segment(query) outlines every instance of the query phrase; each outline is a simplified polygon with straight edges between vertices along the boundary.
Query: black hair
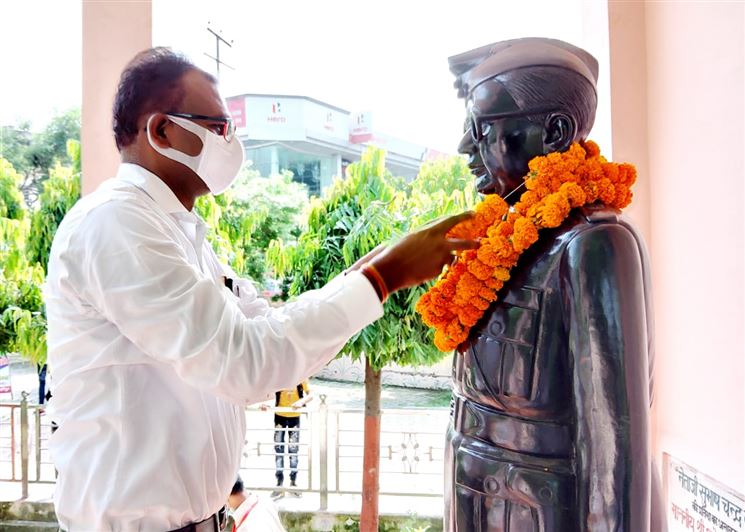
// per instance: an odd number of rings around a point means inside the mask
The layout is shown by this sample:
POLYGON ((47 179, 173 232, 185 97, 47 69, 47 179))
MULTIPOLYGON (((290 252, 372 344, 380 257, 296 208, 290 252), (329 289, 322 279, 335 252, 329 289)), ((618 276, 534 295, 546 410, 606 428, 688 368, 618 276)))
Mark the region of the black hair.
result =
MULTIPOLYGON (((576 122, 575 140, 584 140, 590 132, 594 123, 597 104, 597 95, 595 87, 583 75, 564 68, 552 66, 535 66, 512 70, 493 79, 501 84, 522 110, 539 107, 562 111, 573 117, 576 122)), ((536 121, 542 121, 544 116, 528 117, 536 121)))
POLYGON ((231 491, 230 495, 237 495, 243 492, 244 490, 244 484, 240 476, 238 476, 236 481, 231 491))
MULTIPOLYGON (((155 112, 176 112, 185 94, 179 82, 183 75, 192 70, 200 70, 185 56, 167 47, 156 47, 138 53, 127 65, 122 73, 114 100, 113 111, 113 129, 116 145, 119 150, 133 143, 138 133, 138 122, 144 114, 155 112)), ((214 77, 204 71, 205 76, 213 82, 217 82, 214 77)))

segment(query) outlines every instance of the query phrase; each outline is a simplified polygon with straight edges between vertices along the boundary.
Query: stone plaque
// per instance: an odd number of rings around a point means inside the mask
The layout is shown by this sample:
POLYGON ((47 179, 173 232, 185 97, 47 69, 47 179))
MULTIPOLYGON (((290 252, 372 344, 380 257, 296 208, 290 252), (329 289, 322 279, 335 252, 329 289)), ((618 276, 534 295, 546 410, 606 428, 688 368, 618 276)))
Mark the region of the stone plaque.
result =
POLYGON ((667 499, 667 508, 669 532, 682 532, 686 531, 703 532, 738 532, 745 531, 743 524, 745 517, 745 498, 739 493, 664 452, 664 470, 667 499))

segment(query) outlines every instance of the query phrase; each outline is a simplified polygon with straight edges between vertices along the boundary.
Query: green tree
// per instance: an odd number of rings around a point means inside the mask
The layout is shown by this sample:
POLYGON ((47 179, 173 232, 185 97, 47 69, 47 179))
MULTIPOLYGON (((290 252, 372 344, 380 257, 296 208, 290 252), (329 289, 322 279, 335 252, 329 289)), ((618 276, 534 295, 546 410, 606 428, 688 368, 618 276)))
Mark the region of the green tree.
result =
POLYGON ((217 197, 207 196, 199 199, 196 206, 198 212, 205 220, 211 229, 208 237, 220 259, 231 266, 238 274, 249 278, 260 286, 264 284, 269 274, 265 253, 273 239, 291 240, 297 236, 300 216, 308 202, 304 186, 293 181, 288 173, 267 178, 261 177, 256 171, 246 170, 229 191, 217 197))
POLYGON ((31 216, 30 237, 27 248, 29 261, 40 264, 46 274, 50 250, 54 236, 59 225, 67 213, 81 196, 80 166, 80 142, 71 138, 68 142, 68 155, 73 166, 63 166, 57 161, 49 173, 49 177, 43 184, 37 207, 31 216))
POLYGON ((26 213, 23 198, 19 190, 20 185, 22 181, 22 177, 7 160, 0 158, 0 217, 15 220, 20 220, 24 219, 26 213))
POLYGON ((79 108, 73 108, 53 117, 47 126, 39 133, 34 136, 28 154, 29 162, 36 173, 43 174, 57 162, 64 165, 72 165, 73 161, 68 149, 68 139, 80 140, 80 126, 81 116, 79 108))
POLYGON ((33 135, 30 122, 24 121, 14 125, 0 126, 0 156, 7 160, 17 172, 24 175, 30 170, 29 153, 31 146, 33 135))
POLYGON ((61 221, 80 196, 80 143, 76 140, 69 140, 67 144, 67 157, 73 166, 63 166, 57 161, 43 184, 36 210, 28 214, 18 187, 24 178, 4 159, 0 159, 0 272, 2 284, 0 288, 0 352, 17 352, 41 368, 46 361, 46 335, 47 325, 41 292, 53 237, 61 221))
MULTIPOLYGON (((421 176, 408 186, 385 169, 385 152, 372 148, 363 154, 361 161, 348 166, 348 179, 336 181, 322 199, 313 199, 306 226, 295 245, 286 245, 278 241, 271 243, 268 253, 269 261, 277 271, 292 279, 289 294, 297 295, 308 290, 319 288, 381 243, 393 240, 418 226, 444 215, 462 211, 473 204, 472 185, 462 177, 468 175, 467 167, 460 158, 425 165, 421 176)), ((437 362, 444 355, 433 346, 431 330, 421 322, 415 312, 415 304, 427 287, 418 287, 394 293, 385 304, 385 313, 382 318, 359 333, 348 342, 343 351, 354 359, 365 359, 365 439, 363 478, 362 530, 377 530, 377 504, 380 437, 380 409, 381 369, 391 362, 401 365, 425 365, 437 362)))
POLYGON ((262 284, 270 273, 266 259, 266 252, 271 242, 275 240, 291 241, 299 235, 300 216, 308 204, 308 196, 305 186, 294 181, 288 172, 267 178, 252 174, 240 180, 232 190, 234 205, 227 221, 233 228, 242 228, 242 237, 240 242, 246 261, 244 274, 262 284))
POLYGON ((80 140, 80 109, 73 108, 53 117, 43 130, 33 133, 28 122, 22 122, 14 126, 3 126, 0 130, 0 156, 8 160, 17 171, 23 175, 23 180, 20 186, 27 203, 31 205, 35 202, 41 192, 43 183, 49 176, 50 169, 57 163, 68 166, 74 163, 67 149, 68 139, 80 140))
POLYGON ((27 244, 29 240, 30 223, 17 187, 22 178, 7 160, 0 158, 0 200, 3 206, 0 210, 0 352, 20 352, 36 363, 43 362, 46 356, 45 332, 46 328, 41 291, 44 275, 43 269, 39 264, 29 261, 27 254, 27 244))

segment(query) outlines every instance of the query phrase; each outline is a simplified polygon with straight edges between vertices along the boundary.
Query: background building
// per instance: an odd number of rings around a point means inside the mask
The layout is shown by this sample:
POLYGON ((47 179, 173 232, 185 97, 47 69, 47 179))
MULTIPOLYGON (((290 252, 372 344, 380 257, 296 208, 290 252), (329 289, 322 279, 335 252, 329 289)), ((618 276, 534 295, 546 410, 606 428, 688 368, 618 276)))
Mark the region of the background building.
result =
POLYGON ((310 195, 318 195, 330 185, 334 176, 344 177, 347 164, 357 161, 369 143, 387 149, 386 166, 395 175, 411 180, 415 178, 423 161, 436 154, 423 146, 373 131, 372 113, 353 113, 335 106, 303 96, 245 94, 228 98, 227 104, 236 123, 237 133, 245 148, 246 158, 261 175, 267 176, 284 171, 292 172, 296 180, 307 185, 310 195))

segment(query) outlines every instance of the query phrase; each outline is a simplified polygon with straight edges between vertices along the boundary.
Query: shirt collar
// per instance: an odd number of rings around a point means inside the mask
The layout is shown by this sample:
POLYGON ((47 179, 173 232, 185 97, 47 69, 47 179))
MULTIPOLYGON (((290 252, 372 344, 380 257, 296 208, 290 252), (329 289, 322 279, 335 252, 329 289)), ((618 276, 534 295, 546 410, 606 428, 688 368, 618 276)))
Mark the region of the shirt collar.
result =
POLYGON ((138 165, 129 163, 120 163, 116 178, 131 184, 141 189, 145 192, 163 209, 170 214, 189 212, 179 200, 170 188, 156 175, 144 168, 138 165))

